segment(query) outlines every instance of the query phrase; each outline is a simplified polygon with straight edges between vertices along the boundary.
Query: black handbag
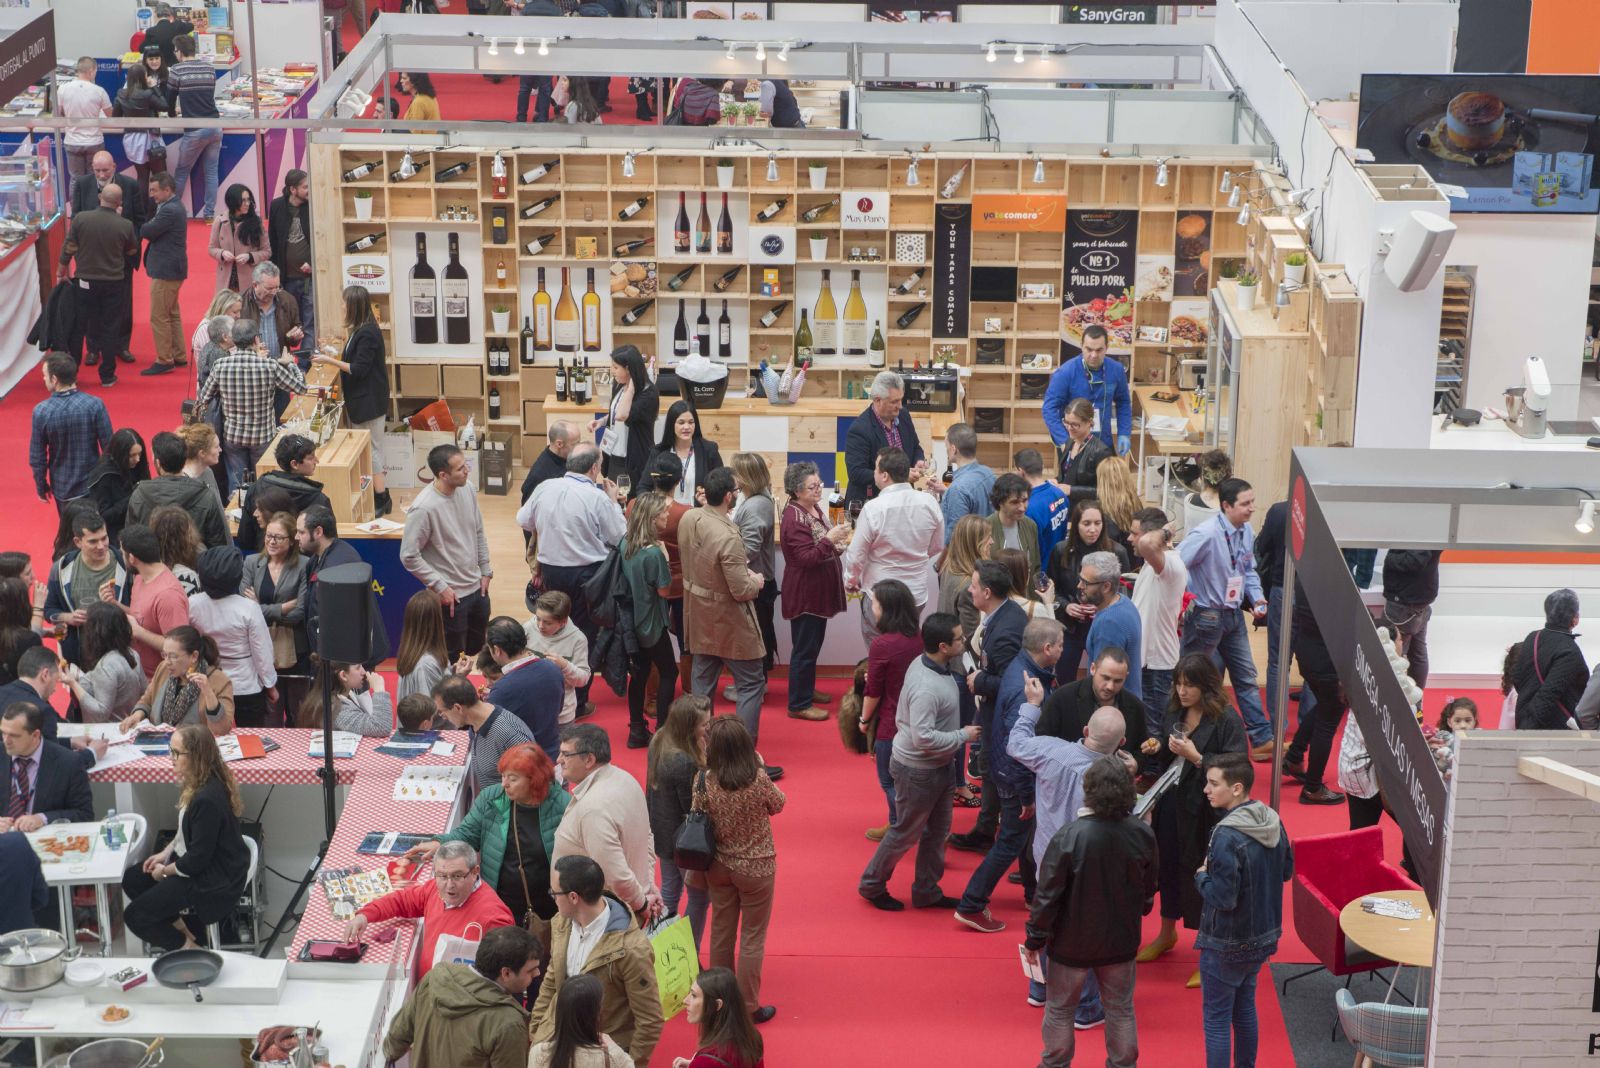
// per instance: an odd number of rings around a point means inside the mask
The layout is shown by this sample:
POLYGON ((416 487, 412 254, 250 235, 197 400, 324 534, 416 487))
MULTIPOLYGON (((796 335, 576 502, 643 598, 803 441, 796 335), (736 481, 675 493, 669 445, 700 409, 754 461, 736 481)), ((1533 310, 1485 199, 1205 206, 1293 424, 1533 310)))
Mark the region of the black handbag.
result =
MULTIPOLYGON (((679 869, 693 871, 705 871, 709 869, 715 856, 715 840, 708 813, 695 807, 687 814, 675 837, 673 849, 673 862, 679 869)), ((697 804, 704 795, 704 770, 697 777, 695 785, 695 800, 697 804)))

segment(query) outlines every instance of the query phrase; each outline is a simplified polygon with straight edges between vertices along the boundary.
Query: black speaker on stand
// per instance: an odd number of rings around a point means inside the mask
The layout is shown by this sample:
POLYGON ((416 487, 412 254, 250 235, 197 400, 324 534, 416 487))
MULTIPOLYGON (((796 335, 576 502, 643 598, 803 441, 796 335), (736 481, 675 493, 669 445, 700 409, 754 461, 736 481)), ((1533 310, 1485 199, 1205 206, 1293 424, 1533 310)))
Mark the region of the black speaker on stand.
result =
MULTIPOLYGON (((316 573, 318 632, 316 653, 321 663, 363 663, 371 656, 372 568, 364 562, 327 566, 316 573)), ((324 793, 325 836, 307 871, 258 955, 267 957, 304 896, 326 856, 337 824, 335 771, 333 763, 333 710, 332 673, 318 668, 321 689, 324 751, 322 766, 317 771, 324 793)))

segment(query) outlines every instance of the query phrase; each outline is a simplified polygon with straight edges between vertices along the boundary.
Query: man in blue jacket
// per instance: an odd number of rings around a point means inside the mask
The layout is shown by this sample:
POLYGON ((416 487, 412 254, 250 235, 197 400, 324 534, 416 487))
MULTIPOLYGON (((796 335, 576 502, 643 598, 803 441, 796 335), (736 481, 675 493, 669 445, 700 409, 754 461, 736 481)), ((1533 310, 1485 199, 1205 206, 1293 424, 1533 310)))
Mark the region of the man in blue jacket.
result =
POLYGON ((1071 401, 1080 397, 1087 399, 1095 409, 1094 433, 1108 446, 1114 445, 1117 455, 1125 455, 1130 451, 1132 426, 1131 403, 1127 369, 1119 360, 1107 359, 1109 336, 1104 327, 1092 325, 1084 329, 1081 355, 1067 361, 1052 374, 1043 402, 1043 419, 1058 451, 1067 445, 1068 437, 1062 414, 1071 401), (1113 436, 1113 413, 1115 417, 1115 428, 1113 436))

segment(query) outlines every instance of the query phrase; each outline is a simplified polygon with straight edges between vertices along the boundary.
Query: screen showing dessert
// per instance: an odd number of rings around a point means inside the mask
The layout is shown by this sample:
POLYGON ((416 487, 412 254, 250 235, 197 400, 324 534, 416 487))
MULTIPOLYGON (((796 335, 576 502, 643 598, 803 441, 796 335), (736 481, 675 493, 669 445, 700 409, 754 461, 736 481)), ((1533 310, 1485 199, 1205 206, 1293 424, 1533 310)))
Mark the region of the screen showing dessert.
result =
POLYGON ((1600 76, 1507 75, 1477 74, 1417 75, 1368 74, 1363 76, 1356 147, 1370 150, 1377 164, 1417 164, 1425 168, 1436 183, 1461 187, 1466 196, 1451 196, 1451 211, 1546 214, 1594 214, 1600 211, 1600 190, 1594 178, 1595 141, 1600 130, 1600 76))

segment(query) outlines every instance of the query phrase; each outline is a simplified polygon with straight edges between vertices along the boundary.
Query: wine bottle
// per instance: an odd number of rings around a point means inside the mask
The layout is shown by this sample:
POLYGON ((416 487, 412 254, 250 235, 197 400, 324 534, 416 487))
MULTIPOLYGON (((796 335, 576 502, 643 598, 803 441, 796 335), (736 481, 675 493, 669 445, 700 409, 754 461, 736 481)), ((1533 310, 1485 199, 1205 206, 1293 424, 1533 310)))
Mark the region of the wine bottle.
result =
POLYGON ((920 282, 924 273, 920 268, 915 271, 893 290, 895 295, 905 295, 910 293, 920 282))
POLYGON ((712 248, 712 238, 710 220, 707 208, 706 194, 703 190, 700 194, 700 206, 694 229, 694 243, 696 253, 709 254, 712 248))
POLYGON ((742 265, 736 265, 720 276, 718 280, 713 283, 713 288, 719 292, 726 292, 731 284, 742 270, 742 265))
POLYGON ((344 172, 341 179, 346 182, 354 182, 370 174, 381 165, 381 160, 362 163, 351 169, 344 172))
POLYGON ((523 219, 530 219, 538 215, 560 199, 560 192, 530 204, 519 210, 519 216, 523 219))
POLYGON ((491 243, 497 245, 504 245, 509 243, 509 223, 507 207, 497 206, 491 210, 491 243))
POLYGON ((552 325, 553 317, 553 302, 546 288, 545 269, 541 266, 537 272, 537 289, 532 301, 533 310, 534 346, 536 351, 550 351, 553 347, 552 325))
POLYGON ((807 316, 807 309, 800 308, 800 323, 796 330, 795 337, 795 360, 800 360, 813 358, 814 354, 813 334, 807 316))
POLYGON ((831 291, 830 270, 825 268, 822 272, 821 290, 813 311, 814 353, 815 357, 829 357, 838 355, 838 310, 831 291))
POLYGON ((810 223, 814 221, 827 211, 840 203, 839 198, 835 197, 824 203, 815 206, 802 213, 800 217, 802 223, 810 223))
POLYGON ((520 174, 520 183, 526 185, 534 183, 560 165, 560 158, 554 158, 536 165, 520 174))
POLYGON ((598 352, 601 348, 601 300, 595 289, 595 269, 591 267, 587 269, 587 290, 582 299, 582 344, 584 352, 598 352))
POLYGON ((757 221, 765 222, 773 218, 781 212, 785 207, 787 203, 787 198, 780 197, 758 212, 756 216, 757 221))
POLYGON ((670 278, 667 283, 668 290, 677 291, 681 289, 695 269, 693 266, 685 268, 670 278))
POLYGON ((721 210, 717 224, 716 233, 716 251, 718 255, 731 255, 733 251, 733 228, 730 214, 728 208, 728 196, 725 191, 721 197, 721 210))
POLYGON ((836 482, 830 495, 828 505, 830 522, 834 525, 842 523, 845 518, 845 498, 838 483, 836 482))
POLYGON ((963 163, 944 185, 939 193, 943 199, 952 199, 961 186, 964 175, 968 165, 963 163))
POLYGON ((562 267, 561 293, 556 303, 553 321, 554 348, 559 352, 576 352, 581 342, 581 328, 580 315, 577 303, 572 295, 570 283, 570 268, 562 267))
POLYGON ((584 357, 580 373, 581 377, 580 397, 581 403, 588 405, 593 399, 593 381, 588 365, 588 358, 584 357))
POLYGON ((502 405, 502 400, 500 392, 497 386, 491 386, 488 395, 488 416, 490 420, 497 420, 501 417, 502 405))
POLYGON ((431 160, 425 159, 418 163, 413 162, 411 174, 404 174, 404 166, 389 173, 389 183, 398 183, 414 177, 430 166, 431 160))
POLYGON ((885 341, 881 329, 881 322, 874 320, 874 332, 868 347, 869 366, 873 368, 884 368, 886 361, 886 351, 885 341))
POLYGON ((909 328, 912 324, 926 308, 926 304, 917 304, 898 317, 896 321, 897 327, 901 329, 909 328))
POLYGON ((519 336, 520 365, 524 367, 531 367, 535 365, 536 356, 535 335, 530 322, 530 317, 524 316, 524 325, 519 336))
POLYGON ((502 153, 497 151, 494 157, 491 170, 492 186, 492 198, 500 201, 508 198, 508 187, 507 168, 502 153))
POLYGON ((347 243, 345 247, 347 252, 352 253, 358 252, 370 247, 385 236, 384 232, 380 231, 364 235, 357 239, 347 243))
POLYGON ((706 299, 702 297, 700 303, 700 311, 696 320, 695 333, 696 350, 701 356, 709 358, 711 354, 710 339, 710 321, 707 308, 706 299))
POLYGON ((653 237, 647 237, 619 243, 614 247, 614 251, 617 256, 626 256, 653 242, 653 237))
POLYGON ((555 377, 555 391, 557 400, 563 402, 569 400, 569 394, 567 378, 564 362, 558 357, 558 365, 555 377))
POLYGON ((528 242, 524 247, 524 251, 530 256, 538 256, 557 236, 555 232, 550 232, 536 237, 528 242))
POLYGON ((439 183, 448 182, 467 171, 471 165, 471 161, 463 161, 436 173, 435 181, 439 183))
POLYGON ((443 285, 443 294, 446 340, 450 344, 465 344, 469 342, 471 329, 469 310, 471 288, 466 268, 460 262, 459 235, 453 231, 448 233, 449 262, 444 270, 443 285))
POLYGON ((777 304, 761 316, 759 322, 763 328, 770 328, 775 324, 782 313, 790 303, 786 300, 777 304))
POLYGON ((731 348, 732 332, 731 321, 728 310, 728 302, 725 298, 722 302, 721 313, 718 320, 718 357, 723 360, 731 359, 731 348))
POLYGON ((953 460, 947 463, 947 467, 944 471, 941 477, 942 483, 947 486, 953 484, 955 473, 955 467, 953 460))
POLYGON ((639 197, 624 206, 618 213, 617 218, 620 220, 626 220, 631 218, 642 210, 648 204, 648 197, 639 197))
POLYGON ((496 276, 497 288, 502 289, 506 289, 507 273, 505 262, 503 256, 497 258, 495 270, 496 276))
POLYGON ((576 356, 569 374, 569 393, 573 402, 582 405, 588 403, 588 394, 586 376, 580 365, 576 356))
POLYGON ((620 317, 622 325, 629 326, 638 321, 653 304, 654 300, 650 299, 631 308, 620 317))
POLYGON ((851 269, 851 289, 844 306, 842 336, 843 334, 843 354, 848 357, 858 357, 867 355, 867 307, 861 292, 860 269, 851 269))
POLYGON ((679 314, 674 328, 673 343, 674 357, 681 360, 689 355, 689 335, 687 322, 685 301, 680 297, 679 304, 679 314))
POLYGON ((414 344, 437 344, 439 339, 437 312, 439 291, 436 273, 427 260, 426 234, 419 232, 415 234, 416 250, 416 260, 409 274, 409 294, 412 323, 412 339, 414 344))
POLYGON ((681 255, 691 252, 691 238, 690 223, 686 205, 686 192, 679 191, 679 206, 674 225, 674 252, 681 255))

